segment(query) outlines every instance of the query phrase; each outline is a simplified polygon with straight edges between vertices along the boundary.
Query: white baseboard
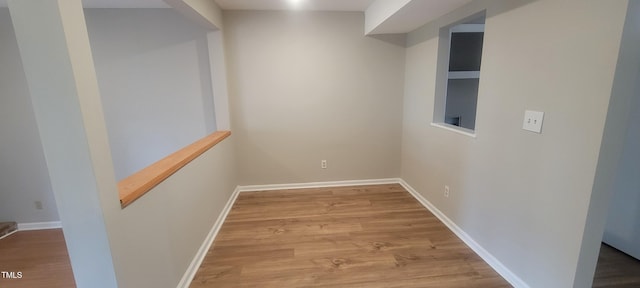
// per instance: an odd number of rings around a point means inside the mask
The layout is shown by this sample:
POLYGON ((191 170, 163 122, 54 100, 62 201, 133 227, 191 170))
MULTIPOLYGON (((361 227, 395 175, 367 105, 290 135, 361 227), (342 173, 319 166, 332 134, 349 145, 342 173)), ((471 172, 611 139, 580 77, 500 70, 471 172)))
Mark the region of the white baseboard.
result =
POLYGON ((470 236, 465 232, 443 213, 427 200, 407 183, 400 178, 399 182, 404 188, 426 208, 430 211, 441 221, 468 246, 476 253, 499 274, 512 285, 517 288, 529 288, 530 286, 505 266, 498 260, 481 246, 470 236))
POLYGON ((459 227, 450 219, 420 194, 401 178, 389 178, 385 179, 354 180, 284 184, 254 185, 238 186, 232 194, 218 218, 182 278, 177 287, 180 288, 185 288, 190 285, 198 269, 205 257, 229 212, 240 192, 257 191, 263 191, 287 189, 319 188, 328 187, 355 186, 385 184, 400 184, 418 201, 441 221, 458 237, 476 253, 499 274, 512 285, 517 288, 529 288, 529 285, 511 271, 481 246, 470 236, 459 227))
POLYGON ((196 273, 203 261, 207 253, 214 241, 227 216, 236 200, 238 196, 240 191, 239 187, 237 187, 231 195, 210 231, 200 247, 179 283, 178 282, 177 288, 185 288, 189 287, 196 273))
POLYGON ((305 183, 279 184, 255 185, 238 186, 241 192, 258 191, 280 190, 287 189, 295 189, 318 188, 330 187, 353 186, 374 185, 387 184, 400 183, 400 178, 386 178, 384 179, 351 180, 339 181, 313 182, 305 183))
POLYGON ((17 225, 18 231, 38 230, 53 229, 62 228, 62 225, 60 221, 52 221, 50 222, 42 222, 22 223, 18 223, 17 225))

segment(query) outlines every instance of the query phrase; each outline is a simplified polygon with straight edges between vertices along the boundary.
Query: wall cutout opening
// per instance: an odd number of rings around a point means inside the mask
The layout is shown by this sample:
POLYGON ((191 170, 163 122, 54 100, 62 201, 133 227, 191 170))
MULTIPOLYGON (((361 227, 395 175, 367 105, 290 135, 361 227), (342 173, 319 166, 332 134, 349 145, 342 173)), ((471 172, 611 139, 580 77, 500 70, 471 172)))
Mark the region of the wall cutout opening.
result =
POLYGON ((207 37, 208 30, 194 23, 173 9, 155 8, 115 9, 84 9, 103 106, 116 178, 120 181, 163 158, 216 131, 213 92, 207 37))
POLYGON ((435 101, 434 124, 472 134, 475 132, 478 95, 485 24, 485 16, 483 12, 481 15, 475 15, 460 22, 441 28, 438 61, 438 68, 435 101))

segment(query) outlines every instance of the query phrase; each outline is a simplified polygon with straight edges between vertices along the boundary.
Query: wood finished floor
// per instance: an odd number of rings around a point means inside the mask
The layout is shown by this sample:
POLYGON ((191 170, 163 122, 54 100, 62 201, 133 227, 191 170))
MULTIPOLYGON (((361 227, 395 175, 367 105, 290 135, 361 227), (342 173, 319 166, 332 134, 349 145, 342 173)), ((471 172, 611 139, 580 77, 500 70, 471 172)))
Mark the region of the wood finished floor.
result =
POLYGON ((512 287, 397 183, 387 185, 252 192, 241 193, 231 210, 218 235, 192 282, 191 287, 427 287, 512 287))
POLYGON ((19 231, 0 240, 0 271, 15 272, 22 272, 22 279, 2 279, 2 275, 0 275, 0 287, 22 288, 45 287, 75 287, 75 283, 65 242, 62 231, 62 229, 52 229, 48 230, 28 231, 19 231))
MULTIPOLYGON (((431 214, 398 185, 385 185, 245 193, 240 195, 190 287, 306 287, 310 286, 341 287, 511 287, 431 214)), ((61 229, 34 231, 19 231, 0 240, 0 271, 23 271, 23 279, 0 279, 0 287, 75 287, 73 276, 63 235, 61 229)), ((604 288, 640 288, 640 261, 603 244, 600 255, 593 287, 604 288)))
POLYGON ((634 258, 612 247, 602 243, 599 258, 594 279, 593 287, 602 288, 635 288, 640 287, 640 260, 634 258))

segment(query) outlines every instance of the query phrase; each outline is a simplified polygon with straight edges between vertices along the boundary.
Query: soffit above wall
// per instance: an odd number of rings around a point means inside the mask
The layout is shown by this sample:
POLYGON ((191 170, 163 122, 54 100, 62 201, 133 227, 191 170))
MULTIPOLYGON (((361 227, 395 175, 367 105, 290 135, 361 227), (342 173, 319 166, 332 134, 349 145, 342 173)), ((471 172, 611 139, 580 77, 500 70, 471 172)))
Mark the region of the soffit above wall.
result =
POLYGON ((406 3, 398 8, 397 0, 378 0, 366 10, 365 15, 368 18, 372 17, 375 18, 373 23, 367 22, 365 34, 369 35, 374 34, 386 34, 407 33, 452 11, 472 1, 473 0, 415 0, 405 1, 406 3))

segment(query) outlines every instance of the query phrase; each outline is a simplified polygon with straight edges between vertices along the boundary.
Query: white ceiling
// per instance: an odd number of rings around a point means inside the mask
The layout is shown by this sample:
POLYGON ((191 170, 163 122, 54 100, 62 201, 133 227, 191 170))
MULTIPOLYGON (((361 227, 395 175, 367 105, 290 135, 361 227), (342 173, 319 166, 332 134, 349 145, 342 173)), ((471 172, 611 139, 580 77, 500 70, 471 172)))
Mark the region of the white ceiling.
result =
POLYGON ((222 9, 229 10, 306 10, 329 11, 363 11, 376 0, 292 0, 214 0, 222 9))
MULTIPOLYGON (((374 0, 280 0, 210 0, 216 2, 222 9, 227 10, 307 10, 330 11, 364 11, 374 0)), ((162 0, 82 0, 84 8, 169 8, 171 7, 162 0)), ((7 7, 7 0, 0 0, 0 7, 7 7)))
MULTIPOLYGON (((162 0, 82 0, 84 8, 169 8, 171 7, 162 0)), ((7 7, 7 0, 0 0, 0 7, 7 7)))
POLYGON ((170 8, 170 6, 161 0, 82 0, 84 8, 170 8))

